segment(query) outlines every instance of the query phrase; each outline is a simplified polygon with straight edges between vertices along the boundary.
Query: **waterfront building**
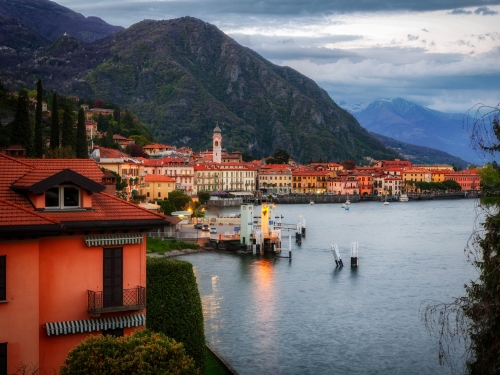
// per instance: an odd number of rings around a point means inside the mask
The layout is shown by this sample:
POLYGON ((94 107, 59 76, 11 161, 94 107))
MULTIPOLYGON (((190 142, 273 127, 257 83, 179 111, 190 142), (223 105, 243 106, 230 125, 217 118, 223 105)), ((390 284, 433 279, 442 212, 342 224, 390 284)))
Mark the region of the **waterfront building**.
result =
POLYGON ((178 220, 142 208, 106 193, 102 181, 104 174, 92 159, 17 159, 4 155, 0 155, 0 250, 0 352, 6 365, 5 373, 15 373, 22 364, 40 367, 44 373, 58 373, 69 351, 89 335, 102 334, 119 336, 128 334, 145 326, 146 248, 145 232, 155 228, 176 225, 178 220))
POLYGON ((326 170, 322 170, 318 171, 303 166, 300 168, 294 169, 292 172, 292 188, 294 193, 305 194, 322 194, 326 192, 329 188, 328 180, 335 176, 335 172, 326 170))
POLYGON ((444 164, 413 164, 413 167, 418 168, 422 168, 433 171, 453 171, 453 167, 452 165, 444 164))
POLYGON ((192 164, 194 171, 194 176, 196 188, 198 192, 203 192, 218 191, 222 190, 222 183, 221 172, 219 169, 219 165, 214 163, 203 163, 197 162, 192 164))
POLYGON ((289 195, 292 191, 292 169, 290 165, 284 164, 270 164, 268 165, 260 166, 257 171, 257 184, 256 189, 261 191, 265 194, 284 195, 289 195))
POLYGON ((144 190, 147 200, 159 199, 164 200, 162 199, 168 198, 170 192, 175 190, 176 183, 176 179, 165 175, 159 175, 147 174, 144 178, 145 185, 144 190))
POLYGON ((452 180, 457 182, 461 186, 463 191, 480 191, 480 177, 477 169, 471 169, 469 170, 459 171, 447 173, 445 179, 448 180, 452 180))
POLYGON ((193 196, 197 194, 197 191, 194 176, 194 167, 187 161, 176 158, 161 158, 163 159, 144 160, 144 172, 147 174, 168 176, 176 180, 175 189, 183 191, 188 195, 193 196))
POLYGON ((423 181, 424 182, 432 182, 432 177, 431 179, 432 174, 429 170, 421 168, 408 168, 410 169, 405 169, 401 170, 401 175, 403 182, 411 180, 412 181, 419 182, 423 181))
POLYGON ((237 191, 254 192, 256 189, 256 170, 244 163, 221 163, 219 166, 220 174, 222 182, 222 190, 229 191, 237 191))

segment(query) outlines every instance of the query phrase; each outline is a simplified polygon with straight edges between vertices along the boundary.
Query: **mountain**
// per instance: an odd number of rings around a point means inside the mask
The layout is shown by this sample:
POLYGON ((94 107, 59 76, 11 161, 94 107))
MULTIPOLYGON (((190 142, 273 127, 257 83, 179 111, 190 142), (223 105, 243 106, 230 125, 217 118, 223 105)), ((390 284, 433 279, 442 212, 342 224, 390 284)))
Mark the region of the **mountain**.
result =
POLYGON ((86 17, 52 1, 46 0, 0 0, 0 15, 5 18, 16 19, 20 23, 30 27, 38 32, 40 36, 52 41, 65 33, 74 36, 78 41, 87 42, 91 42, 105 37, 123 29, 123 27, 109 25, 104 21, 97 17, 86 17))
POLYGON ((349 108, 362 126, 369 131, 407 143, 432 148, 443 151, 472 163, 482 164, 483 162, 473 149, 469 147, 470 141, 469 135, 463 127, 464 122, 471 121, 465 115, 445 113, 427 108, 400 98, 394 99, 380 99, 368 104, 364 104, 357 106, 343 107, 349 108))
POLYGON ((132 110, 144 123, 148 124, 159 141, 180 146, 188 145, 196 150, 211 148, 213 128, 218 121, 223 137, 223 148, 251 153, 256 157, 270 156, 276 148, 284 149, 298 162, 317 160, 341 161, 348 158, 360 162, 366 157, 377 159, 393 158, 398 155, 369 134, 348 112, 336 105, 326 92, 313 81, 293 69, 274 65, 250 49, 241 46, 214 26, 194 18, 185 17, 167 21, 142 21, 124 30, 90 44, 77 43, 68 36, 58 39, 57 44, 38 52, 36 57, 13 66, 3 64, 3 56, 0 50, 0 67, 3 73, 6 87, 17 88, 24 84, 30 86, 39 76, 47 90, 55 89, 62 93, 102 99, 132 110))
POLYGON ((402 158, 409 160, 414 164, 445 164, 457 166, 463 169, 467 169, 469 163, 457 157, 436 149, 422 146, 418 146, 400 141, 387 137, 371 132, 371 134, 382 142, 387 146, 399 153, 402 158))

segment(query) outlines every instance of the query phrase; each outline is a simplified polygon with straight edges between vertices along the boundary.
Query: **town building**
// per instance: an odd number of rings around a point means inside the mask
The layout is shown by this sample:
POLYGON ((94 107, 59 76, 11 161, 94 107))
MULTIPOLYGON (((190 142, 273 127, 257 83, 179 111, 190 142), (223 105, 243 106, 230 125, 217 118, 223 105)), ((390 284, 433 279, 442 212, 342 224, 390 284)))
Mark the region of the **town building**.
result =
POLYGON ((159 199, 164 200, 162 199, 168 198, 170 192, 175 190, 176 183, 176 179, 168 176, 162 175, 158 175, 146 174, 144 179, 145 185, 144 191, 146 192, 146 197, 148 200, 159 199))
POLYGON ((118 336, 128 334, 145 326, 146 248, 146 232, 155 228, 176 225, 179 220, 144 209, 104 192, 105 186, 101 183, 104 175, 98 165, 91 159, 18 159, 0 154, 0 289, 0 352, 6 365, 3 373, 15 373, 21 364, 39 366, 41 373, 58 373, 69 351, 89 335, 102 334, 118 336))
POLYGON ((445 179, 448 180, 452 180, 457 182, 462 187, 462 191, 480 191, 480 176, 477 169, 469 169, 471 170, 466 170, 447 173, 445 179))
POLYGON ((164 158, 160 159, 151 159, 143 161, 144 171, 146 174, 167 176, 172 178, 176 181, 174 190, 180 190, 191 196, 195 196, 197 192, 194 176, 194 169, 191 164, 184 160, 176 158, 164 158))

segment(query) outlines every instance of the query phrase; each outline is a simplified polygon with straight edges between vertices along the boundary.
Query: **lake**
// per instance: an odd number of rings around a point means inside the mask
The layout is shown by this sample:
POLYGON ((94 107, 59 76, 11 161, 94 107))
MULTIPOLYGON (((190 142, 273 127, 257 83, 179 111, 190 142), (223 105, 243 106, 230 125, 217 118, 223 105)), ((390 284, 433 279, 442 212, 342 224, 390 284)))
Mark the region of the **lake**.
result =
MULTIPOLYGON (((423 301, 432 299, 447 301, 464 293, 463 284, 477 277, 477 273, 464 254, 464 249, 473 230, 478 210, 473 199, 410 202, 406 203, 393 202, 386 206, 379 202, 363 202, 352 204, 348 212, 336 204, 296 205, 278 205, 273 214, 283 215, 283 223, 296 223, 301 214, 306 220, 307 232, 301 246, 296 245, 292 236, 293 259, 274 259, 269 256, 215 253, 202 253, 179 257, 193 264, 203 305, 206 338, 240 374, 449 374, 448 370, 439 366, 437 341, 430 337, 420 314, 423 301), (359 268, 350 268, 350 244, 353 240, 359 242, 359 268), (330 244, 338 244, 345 267, 336 269, 330 244)), ((237 208, 228 208, 223 213, 239 213, 237 208)), ((286 238, 284 247, 289 246, 286 238)))

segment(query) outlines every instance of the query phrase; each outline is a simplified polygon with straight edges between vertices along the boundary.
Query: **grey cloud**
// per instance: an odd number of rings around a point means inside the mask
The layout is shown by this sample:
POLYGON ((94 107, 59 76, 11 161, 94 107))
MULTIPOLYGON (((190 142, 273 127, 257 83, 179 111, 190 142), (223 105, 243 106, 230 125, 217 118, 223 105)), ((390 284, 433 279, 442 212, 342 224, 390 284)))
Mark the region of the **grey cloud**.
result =
MULTIPOLYGON (((85 15, 96 15, 104 19, 108 22, 112 20, 119 25, 126 26, 145 18, 153 19, 172 18, 188 15, 201 18, 212 23, 217 16, 226 15, 277 17, 283 16, 310 17, 320 17, 326 15, 357 13, 415 11, 452 10, 451 14, 462 14, 466 11, 462 8, 475 7, 481 9, 494 5, 500 5, 500 0, 447 0, 437 1, 433 0, 413 1, 388 0, 382 1, 365 0, 351 1, 339 0, 306 2, 302 0, 270 0, 266 1, 256 0, 235 0, 231 1, 221 0, 202 0, 144 1, 88 0, 84 4, 79 0, 60 0, 57 2, 85 15)), ((489 10, 483 9, 481 15, 489 10)))
POLYGON ((477 8, 474 12, 474 14, 486 16, 487 15, 494 15, 498 14, 498 12, 490 9, 487 7, 485 6, 477 8))
POLYGON ((428 32, 430 31, 424 28, 425 29, 421 29, 423 30, 421 31, 428 32))
POLYGON ((460 8, 458 9, 454 9, 450 12, 447 14, 458 15, 468 15, 472 14, 472 11, 468 11, 464 9, 460 9, 460 8))
POLYGON ((419 39, 419 36, 416 36, 409 34, 408 33, 407 37, 409 41, 415 41, 419 39))
POLYGON ((456 42, 458 45, 464 46, 467 46, 472 48, 476 47, 469 41, 460 40, 456 42))

